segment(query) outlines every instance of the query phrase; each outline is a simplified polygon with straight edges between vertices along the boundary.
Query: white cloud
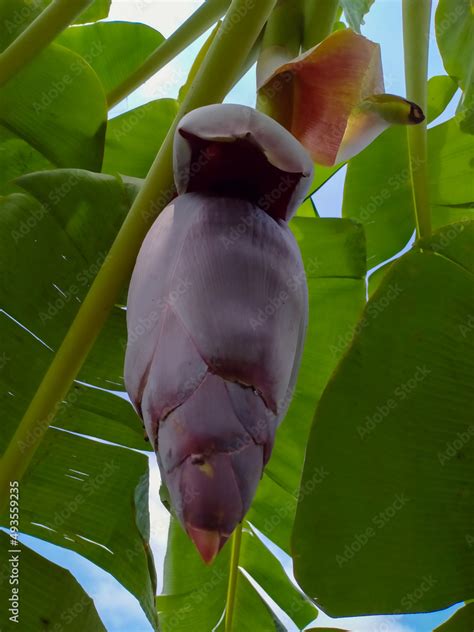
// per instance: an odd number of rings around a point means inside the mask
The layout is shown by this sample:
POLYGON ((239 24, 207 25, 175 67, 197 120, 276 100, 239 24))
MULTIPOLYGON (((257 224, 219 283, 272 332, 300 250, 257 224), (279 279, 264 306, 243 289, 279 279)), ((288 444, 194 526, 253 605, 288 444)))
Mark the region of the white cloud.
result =
POLYGON ((116 582, 112 581, 111 578, 105 578, 93 584, 92 595, 97 606, 100 606, 100 613, 103 619, 107 624, 107 628, 116 632, 120 631, 133 630, 136 632, 148 632, 152 629, 150 625, 146 620, 135 597, 116 582))
POLYGON ((200 1, 178 0, 167 1, 155 0, 114 0, 109 13, 109 19, 118 20, 124 20, 145 23, 160 31, 166 38, 193 13, 198 8, 201 3, 200 1))

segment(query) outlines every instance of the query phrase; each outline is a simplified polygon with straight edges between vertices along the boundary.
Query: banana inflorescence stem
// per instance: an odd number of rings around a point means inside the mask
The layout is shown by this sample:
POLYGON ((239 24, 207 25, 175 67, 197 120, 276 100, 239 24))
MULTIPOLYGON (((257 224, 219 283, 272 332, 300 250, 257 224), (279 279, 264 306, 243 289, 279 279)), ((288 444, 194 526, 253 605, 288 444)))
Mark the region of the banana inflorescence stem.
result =
MULTIPOLYGON (((431 14, 431 0, 403 0, 403 22, 406 90, 408 99, 418 104, 426 115, 427 109, 427 82, 430 22, 431 14)), ((427 123, 426 118, 421 124, 407 127, 410 167, 417 233, 418 238, 429 237, 431 233, 431 217, 429 193, 427 134, 427 123)))
POLYGON ((238 576, 238 567, 242 534, 242 523, 240 523, 235 530, 232 536, 232 547, 230 565, 229 579, 225 612, 225 632, 232 632, 233 618, 235 607, 236 596, 238 576))

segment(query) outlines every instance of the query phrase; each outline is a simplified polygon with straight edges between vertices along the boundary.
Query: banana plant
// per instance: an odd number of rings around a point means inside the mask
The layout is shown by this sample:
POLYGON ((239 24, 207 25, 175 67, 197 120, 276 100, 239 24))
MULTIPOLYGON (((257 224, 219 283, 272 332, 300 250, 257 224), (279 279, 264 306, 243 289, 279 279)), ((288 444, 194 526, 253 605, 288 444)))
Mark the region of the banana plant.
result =
POLYGON ((403 24, 403 50, 398 51, 406 80, 406 97, 385 93, 379 43, 365 37, 364 17, 378 2, 337 0, 207 0, 168 38, 141 22, 141 2, 134 22, 105 21, 113 0, 0 0, 0 241, 0 370, 2 423, 0 433, 0 629, 114 631, 101 606, 68 571, 47 558, 44 546, 75 553, 114 577, 141 605, 144 629, 185 632, 305 629, 321 611, 333 617, 428 612, 467 602, 443 627, 465 631, 474 594, 472 517, 474 336, 472 141, 472 9, 469 0, 438 0, 433 38, 430 34, 431 0, 401 0, 397 5, 403 24), (125 99, 190 45, 197 54, 178 99, 158 98, 131 109, 125 99), (318 216, 313 197, 341 169, 346 164, 342 218, 318 216), (255 108, 224 101, 250 67, 256 75, 255 108), (428 80, 428 51, 437 44, 447 73, 428 80), (462 93, 455 116, 437 125, 437 121, 459 88, 462 93), (151 521, 149 506, 161 502, 169 512, 161 525, 151 521), (166 555, 162 564, 154 546, 167 530, 166 555), (156 457, 160 471, 161 490, 148 468, 156 457), (196 40, 214 26, 199 53, 196 40))

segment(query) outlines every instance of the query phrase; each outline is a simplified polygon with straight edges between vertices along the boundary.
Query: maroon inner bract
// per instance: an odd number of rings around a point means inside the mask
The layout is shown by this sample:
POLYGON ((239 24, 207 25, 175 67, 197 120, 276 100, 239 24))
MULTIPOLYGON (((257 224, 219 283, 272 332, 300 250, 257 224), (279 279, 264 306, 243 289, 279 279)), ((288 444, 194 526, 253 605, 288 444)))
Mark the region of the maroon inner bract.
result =
POLYGON ((284 171, 271 164, 260 147, 254 142, 249 134, 244 138, 226 141, 214 141, 200 138, 182 129, 178 132, 188 141, 191 148, 191 159, 189 167, 189 179, 186 192, 196 192, 219 196, 246 199, 263 210, 275 219, 287 220, 288 205, 303 174, 284 171))

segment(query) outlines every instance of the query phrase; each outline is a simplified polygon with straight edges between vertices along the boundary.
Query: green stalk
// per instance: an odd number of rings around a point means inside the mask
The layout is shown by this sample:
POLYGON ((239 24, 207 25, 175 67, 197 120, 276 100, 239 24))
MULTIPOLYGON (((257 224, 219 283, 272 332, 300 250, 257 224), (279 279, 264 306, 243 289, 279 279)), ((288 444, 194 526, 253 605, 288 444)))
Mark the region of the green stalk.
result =
POLYGON ((260 0, 249 9, 247 0, 233 0, 228 13, 201 67, 180 108, 175 121, 171 127, 129 212, 101 268, 17 429, 0 463, 0 503, 7 500, 10 481, 21 479, 52 420, 57 407, 65 398, 70 387, 86 358, 118 297, 120 290, 129 278, 142 242, 153 220, 172 197, 174 193, 172 159, 173 137, 178 122, 185 113, 201 106, 222 101, 234 83, 276 0, 260 0))
POLYGON ((318 44, 331 33, 335 23, 339 6, 339 0, 304 0, 304 26, 303 49, 307 50, 318 44))
POLYGON ((144 61, 142 65, 107 95, 107 100, 109 109, 124 99, 136 89, 165 66, 213 25, 226 11, 230 4, 230 0, 207 0, 167 39, 144 61))
POLYGON ((262 44, 263 36, 263 29, 251 50, 247 58, 240 71, 239 75, 235 81, 233 88, 237 84, 252 67, 256 63, 258 59, 262 44))
POLYGON ((178 101, 183 101, 191 85, 192 85, 205 57, 207 54, 221 26, 222 22, 219 20, 210 34, 202 46, 193 63, 188 74, 186 82, 180 89, 178 96, 178 101))
POLYGON ((13 77, 55 39, 63 30, 69 26, 76 16, 80 14, 93 0, 54 0, 0 55, 0 87, 13 77))
POLYGON ((273 74, 274 70, 298 56, 301 44, 303 24, 302 0, 278 0, 265 28, 259 57, 257 65, 257 87, 261 86, 267 78, 273 74))
POLYGON ((225 632, 232 632, 233 617, 235 608, 235 603, 238 575, 238 569, 242 532, 242 523, 240 523, 235 530, 232 536, 232 549, 231 554, 229 578, 225 612, 225 632))
MULTIPOLYGON (((218 32, 223 22, 219 21, 204 43, 194 61, 188 75, 187 80, 180 90, 178 96, 178 101, 183 101, 198 71, 202 62, 218 32)), ((262 39, 262 32, 251 50, 245 62, 242 66, 237 76, 234 81, 233 88, 256 62, 262 39)))
MULTIPOLYGON (((406 86, 407 98, 420 106, 426 116, 427 108, 427 82, 431 0, 403 0, 403 19, 406 86)), ((427 123, 426 119, 421 124, 407 127, 410 167, 418 238, 429 237, 431 233, 431 216, 429 194, 427 138, 427 123)))

